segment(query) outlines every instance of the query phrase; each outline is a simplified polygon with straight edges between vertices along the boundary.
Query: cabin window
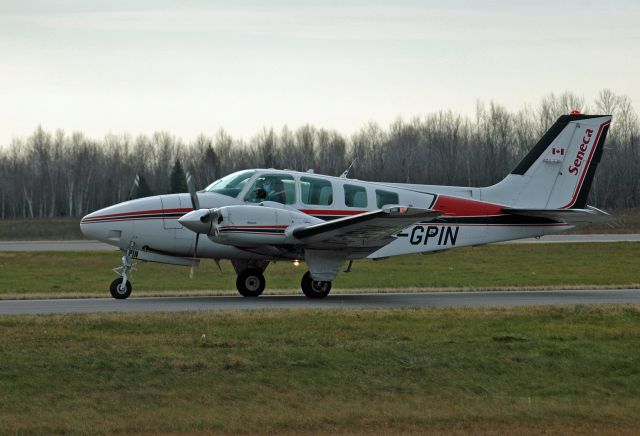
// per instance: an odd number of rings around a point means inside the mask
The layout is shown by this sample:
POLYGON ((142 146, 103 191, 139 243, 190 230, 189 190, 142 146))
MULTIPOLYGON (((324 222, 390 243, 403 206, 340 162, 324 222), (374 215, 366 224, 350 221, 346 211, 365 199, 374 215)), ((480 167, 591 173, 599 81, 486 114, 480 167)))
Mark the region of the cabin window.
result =
POLYGON ((272 201, 284 204, 291 204, 295 203, 295 181, 292 176, 280 174, 265 174, 259 176, 256 180, 254 184, 245 197, 245 201, 252 203, 259 203, 265 201, 272 201))
POLYGON ((345 204, 347 207, 351 207, 366 208, 368 203, 366 190, 364 187, 346 184, 344 186, 345 204))
POLYGON ((394 205, 399 204, 399 197, 397 193, 386 191, 380 190, 376 190, 376 194, 377 208, 381 208, 386 205, 394 205))
POLYGON ((329 181, 322 179, 307 177, 301 177, 300 181, 301 185, 301 202, 308 205, 319 205, 328 206, 333 203, 333 195, 332 186, 329 181))

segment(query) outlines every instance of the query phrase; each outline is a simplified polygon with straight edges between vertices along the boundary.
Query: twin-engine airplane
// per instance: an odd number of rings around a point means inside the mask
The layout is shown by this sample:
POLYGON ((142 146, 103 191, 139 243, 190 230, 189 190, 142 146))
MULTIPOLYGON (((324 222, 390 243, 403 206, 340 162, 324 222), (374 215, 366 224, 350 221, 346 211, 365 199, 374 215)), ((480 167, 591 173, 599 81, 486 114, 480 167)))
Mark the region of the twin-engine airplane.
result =
POLYGON ((308 268, 301 281, 301 289, 308 298, 322 298, 329 294, 333 280, 346 262, 361 259, 379 259, 398 255, 446 250, 452 248, 545 235, 569 229, 577 225, 605 220, 609 215, 585 203, 600 158, 611 119, 608 115, 573 114, 561 116, 507 177, 493 186, 481 188, 371 182, 287 170, 259 169, 240 171, 219 179, 196 193, 193 181, 189 180, 190 194, 163 195, 132 200, 99 210, 84 217, 80 225, 85 236, 119 247, 123 252, 121 267, 115 270, 120 276, 110 284, 113 298, 124 299, 131 294, 130 272, 135 260, 190 266, 197 266, 200 258, 229 259, 237 274, 236 287, 242 296, 258 297, 265 288, 264 272, 271 261, 305 261, 308 268))

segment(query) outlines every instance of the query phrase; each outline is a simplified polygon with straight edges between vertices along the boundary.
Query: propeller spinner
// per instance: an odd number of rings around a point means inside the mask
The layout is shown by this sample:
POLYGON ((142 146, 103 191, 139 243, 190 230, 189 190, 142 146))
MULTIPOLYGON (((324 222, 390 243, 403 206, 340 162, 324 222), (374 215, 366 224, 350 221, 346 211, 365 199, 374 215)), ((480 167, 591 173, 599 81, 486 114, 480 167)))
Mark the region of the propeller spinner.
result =
POLYGON ((215 210, 203 209, 200 209, 189 212, 177 220, 185 227, 197 233, 198 235, 202 233, 206 234, 210 233, 214 219, 214 215, 216 215, 215 210))

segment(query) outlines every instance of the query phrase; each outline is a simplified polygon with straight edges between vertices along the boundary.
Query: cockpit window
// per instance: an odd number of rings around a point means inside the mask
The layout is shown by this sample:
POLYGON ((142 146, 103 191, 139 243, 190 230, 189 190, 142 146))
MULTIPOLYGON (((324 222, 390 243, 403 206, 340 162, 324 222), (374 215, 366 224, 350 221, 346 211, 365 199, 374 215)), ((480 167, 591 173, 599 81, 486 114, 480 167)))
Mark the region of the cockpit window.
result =
POLYGON ((210 184, 205 190, 207 192, 212 192, 236 198, 247 182, 256 172, 252 170, 246 170, 244 171, 234 172, 210 184))
POLYGON ((259 203, 263 201, 272 201, 284 204, 291 204, 295 203, 295 181, 292 176, 280 174, 263 174, 257 178, 253 186, 248 192, 245 197, 245 201, 253 203, 259 203))

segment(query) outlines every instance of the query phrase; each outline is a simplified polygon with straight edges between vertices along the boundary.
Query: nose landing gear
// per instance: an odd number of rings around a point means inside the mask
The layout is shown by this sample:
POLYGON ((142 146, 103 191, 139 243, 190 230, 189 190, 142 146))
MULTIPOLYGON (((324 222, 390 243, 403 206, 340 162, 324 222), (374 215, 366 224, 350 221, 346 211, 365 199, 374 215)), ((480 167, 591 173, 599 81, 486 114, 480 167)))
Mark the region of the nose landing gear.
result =
POLYGON ((110 286, 110 292, 113 298, 118 299, 126 299, 132 293, 132 286, 128 278, 131 271, 135 269, 135 265, 131 260, 130 252, 128 249, 121 259, 122 263, 120 267, 114 269, 113 271, 120 276, 113 281, 110 286))

